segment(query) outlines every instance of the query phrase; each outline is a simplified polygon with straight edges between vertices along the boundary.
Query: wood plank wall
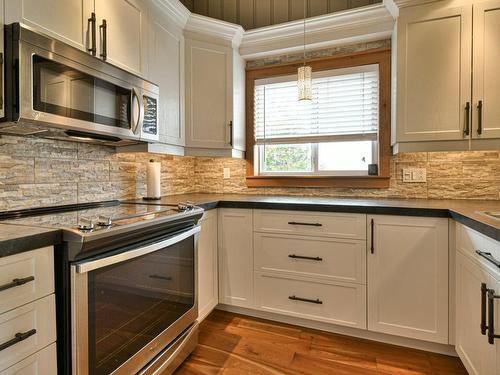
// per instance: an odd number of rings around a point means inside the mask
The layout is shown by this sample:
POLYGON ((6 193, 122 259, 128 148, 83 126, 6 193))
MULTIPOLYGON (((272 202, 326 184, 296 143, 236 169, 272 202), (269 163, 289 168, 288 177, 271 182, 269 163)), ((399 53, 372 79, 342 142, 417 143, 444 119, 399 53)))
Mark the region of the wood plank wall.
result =
MULTIPOLYGON (((304 12, 304 0, 180 0, 191 12, 241 25, 246 29, 251 29, 286 22, 303 18, 304 12)), ((305 0, 307 3, 307 16, 310 17, 359 7, 381 2, 383 0, 305 0)))

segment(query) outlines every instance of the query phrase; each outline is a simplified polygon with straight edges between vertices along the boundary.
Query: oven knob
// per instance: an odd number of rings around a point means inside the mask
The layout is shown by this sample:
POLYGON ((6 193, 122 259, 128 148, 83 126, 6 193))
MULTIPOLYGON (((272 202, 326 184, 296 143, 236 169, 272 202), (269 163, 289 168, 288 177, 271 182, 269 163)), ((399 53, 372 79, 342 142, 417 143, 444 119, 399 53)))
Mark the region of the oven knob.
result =
POLYGON ((181 212, 188 211, 194 209, 194 204, 195 203, 187 201, 189 202, 180 202, 178 205, 178 211, 181 212))
POLYGON ((92 231, 94 228, 94 224, 91 218, 84 217, 80 217, 79 220, 78 225, 78 229, 82 231, 92 231))
POLYGON ((97 225, 100 226, 105 227, 109 227, 112 225, 112 221, 111 217, 107 216, 99 215, 98 218, 97 225))

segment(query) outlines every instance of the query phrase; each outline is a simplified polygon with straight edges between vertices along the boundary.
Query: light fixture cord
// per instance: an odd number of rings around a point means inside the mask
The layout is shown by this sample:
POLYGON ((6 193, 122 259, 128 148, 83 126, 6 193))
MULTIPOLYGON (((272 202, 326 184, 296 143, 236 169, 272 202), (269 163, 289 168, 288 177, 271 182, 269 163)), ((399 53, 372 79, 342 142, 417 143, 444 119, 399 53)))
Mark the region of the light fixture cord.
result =
POLYGON ((304 21, 303 27, 304 31, 303 36, 303 66, 307 65, 306 64, 306 28, 307 4, 307 0, 304 0, 304 13, 303 11, 304 18, 303 23, 304 21))

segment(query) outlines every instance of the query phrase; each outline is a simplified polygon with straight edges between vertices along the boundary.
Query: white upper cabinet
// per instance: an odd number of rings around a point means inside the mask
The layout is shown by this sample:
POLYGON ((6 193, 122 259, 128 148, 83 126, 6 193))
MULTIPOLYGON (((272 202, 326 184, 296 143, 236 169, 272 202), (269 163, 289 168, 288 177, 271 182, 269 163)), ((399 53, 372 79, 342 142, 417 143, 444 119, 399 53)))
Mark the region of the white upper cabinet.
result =
POLYGON ((500 71, 499 67, 500 55, 500 1, 496 0, 473 5, 474 20, 473 39, 474 39, 473 72, 473 88, 474 108, 472 137, 480 139, 495 138, 500 138, 500 107, 497 100, 500 96, 500 71))
POLYGON ((471 110, 471 49, 472 11, 471 7, 444 8, 439 5, 423 6, 403 9, 398 20, 397 37, 398 42, 397 53, 397 121, 396 142, 415 141, 460 140, 467 136, 465 132, 467 118, 466 113, 471 110))
POLYGON ((160 143, 182 146, 185 144, 184 119, 184 39, 182 29, 176 25, 159 10, 152 7, 150 11, 148 26, 148 78, 159 86, 160 92, 160 102, 158 115, 160 143))
POLYGON ((94 2, 90 0, 67 0, 63 1, 57 0, 5 0, 5 23, 8 24, 16 22, 20 22, 37 29, 42 32, 82 50, 86 50, 89 47, 90 29, 89 19, 94 9, 94 2))
POLYGON ((97 19, 97 56, 101 56, 105 51, 107 55, 107 61, 126 70, 142 76, 146 74, 146 45, 147 41, 145 29, 147 12, 144 3, 138 0, 95 0, 95 11, 97 19), (104 33, 108 35, 104 44, 104 33), (105 20, 106 28, 103 28, 105 20))
POLYGON ((368 217, 369 233, 367 264, 368 302, 368 330, 439 343, 448 344, 448 218, 412 217, 373 215, 368 217))

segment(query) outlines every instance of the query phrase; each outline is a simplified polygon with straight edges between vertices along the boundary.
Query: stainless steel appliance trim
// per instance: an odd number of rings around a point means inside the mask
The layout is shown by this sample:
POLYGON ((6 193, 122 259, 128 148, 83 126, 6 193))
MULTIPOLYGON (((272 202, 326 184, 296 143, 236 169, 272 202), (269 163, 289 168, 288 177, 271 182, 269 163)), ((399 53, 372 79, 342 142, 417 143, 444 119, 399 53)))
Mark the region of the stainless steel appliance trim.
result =
POLYGON ((71 266, 70 274, 71 280, 71 335, 72 367, 72 372, 74 375, 79 374, 88 374, 88 279, 87 274, 77 274, 75 266, 71 266))
POLYGON ((176 369, 187 357, 195 348, 198 342, 198 336, 199 324, 194 322, 194 325, 187 330, 153 360, 150 364, 136 375, 158 375, 166 373, 170 373, 176 369))
POLYGON ((100 259, 76 264, 76 273, 86 273, 93 270, 115 264, 147 254, 172 245, 181 241, 200 232, 200 226, 195 226, 189 230, 160 242, 133 250, 100 259))

